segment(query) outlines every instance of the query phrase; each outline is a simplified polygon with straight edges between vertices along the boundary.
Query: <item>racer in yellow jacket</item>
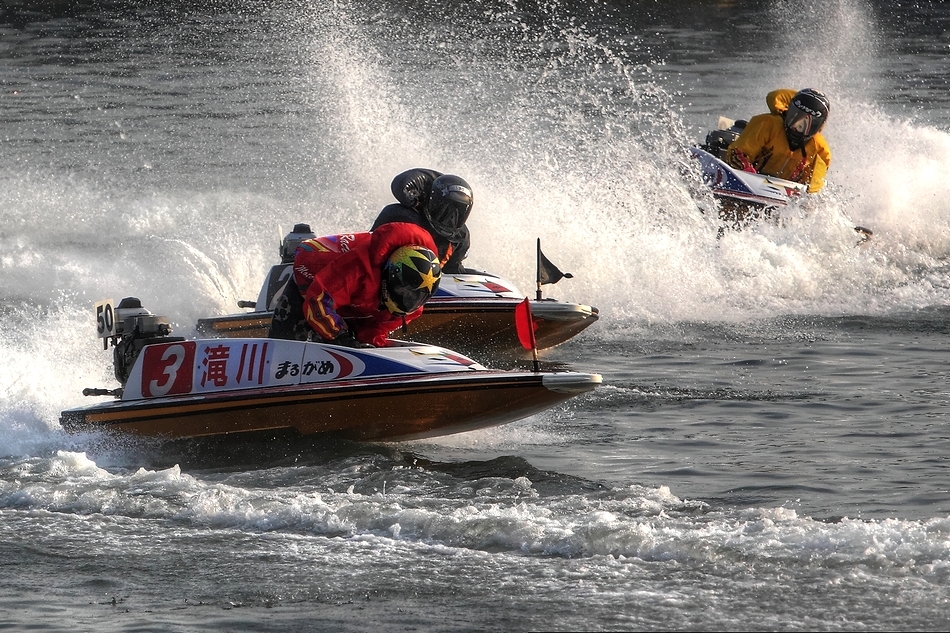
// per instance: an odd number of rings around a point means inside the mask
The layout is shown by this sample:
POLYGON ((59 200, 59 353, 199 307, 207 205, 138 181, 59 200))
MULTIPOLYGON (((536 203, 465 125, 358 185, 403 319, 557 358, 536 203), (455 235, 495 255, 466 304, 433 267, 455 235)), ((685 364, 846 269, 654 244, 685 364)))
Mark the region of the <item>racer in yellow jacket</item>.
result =
POLYGON ((808 185, 808 193, 815 193, 822 189, 825 183, 825 176, 831 161, 831 151, 820 131, 828 118, 830 104, 826 96, 817 90, 806 89, 796 92, 790 89, 778 89, 769 93, 766 98, 770 113, 752 117, 737 139, 728 146, 724 161, 736 168, 777 177, 808 185))

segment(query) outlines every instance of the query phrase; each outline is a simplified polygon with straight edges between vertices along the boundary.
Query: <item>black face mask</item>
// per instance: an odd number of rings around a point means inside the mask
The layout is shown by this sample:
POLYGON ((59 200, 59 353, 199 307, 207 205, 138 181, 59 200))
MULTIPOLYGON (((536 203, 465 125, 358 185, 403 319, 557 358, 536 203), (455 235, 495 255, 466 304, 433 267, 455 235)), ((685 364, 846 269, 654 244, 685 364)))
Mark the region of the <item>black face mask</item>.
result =
POLYGON ((450 241, 457 241, 464 236, 464 227, 471 210, 471 205, 446 198, 435 204, 430 204, 427 215, 431 225, 436 232, 450 241))
POLYGON ((786 137, 788 142, 789 148, 795 151, 802 149, 810 138, 805 136, 799 132, 786 128, 786 137))

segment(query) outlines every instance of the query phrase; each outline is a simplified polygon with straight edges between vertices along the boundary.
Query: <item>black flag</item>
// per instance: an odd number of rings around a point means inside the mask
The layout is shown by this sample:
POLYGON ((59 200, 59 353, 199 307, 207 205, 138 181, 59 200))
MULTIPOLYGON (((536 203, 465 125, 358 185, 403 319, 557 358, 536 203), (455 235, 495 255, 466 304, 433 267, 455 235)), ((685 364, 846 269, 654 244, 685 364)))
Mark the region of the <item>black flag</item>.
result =
POLYGON ((564 273, 548 259, 542 252, 540 246, 540 238, 537 239, 537 279, 538 285, 551 284, 557 283, 562 278, 571 278, 574 276, 570 273, 564 273))

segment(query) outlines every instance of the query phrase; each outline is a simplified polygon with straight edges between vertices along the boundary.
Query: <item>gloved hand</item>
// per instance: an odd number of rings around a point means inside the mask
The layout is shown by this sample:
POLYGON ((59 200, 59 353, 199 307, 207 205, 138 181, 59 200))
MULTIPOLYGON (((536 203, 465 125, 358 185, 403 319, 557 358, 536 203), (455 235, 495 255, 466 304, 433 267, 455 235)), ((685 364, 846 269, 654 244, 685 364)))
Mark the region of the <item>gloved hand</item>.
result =
POLYGON ((750 160, 743 152, 736 150, 735 153, 735 158, 740 162, 742 171, 753 173, 757 173, 757 171, 750 160))
POLYGON ((373 348, 373 345, 360 342, 355 337, 352 331, 348 330, 339 335, 330 342, 335 345, 339 345, 358 349, 363 348, 373 348))

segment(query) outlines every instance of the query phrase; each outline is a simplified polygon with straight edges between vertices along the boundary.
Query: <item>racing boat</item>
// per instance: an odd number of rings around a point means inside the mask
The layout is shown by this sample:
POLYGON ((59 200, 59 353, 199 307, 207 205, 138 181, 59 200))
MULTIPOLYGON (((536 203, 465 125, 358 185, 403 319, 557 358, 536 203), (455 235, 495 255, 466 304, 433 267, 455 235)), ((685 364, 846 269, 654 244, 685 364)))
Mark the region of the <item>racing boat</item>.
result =
POLYGON ((708 133, 704 146, 690 148, 692 158, 698 160, 701 169, 703 182, 720 202, 719 217, 738 227, 750 221, 769 217, 774 209, 783 207, 807 193, 807 185, 771 176, 739 170, 731 167, 723 160, 728 147, 739 135, 746 124, 744 120, 734 121, 720 116, 718 129, 708 133))
MULTIPOLYGON (((441 346, 478 357, 488 354, 494 357, 527 357, 514 328, 514 310, 526 297, 513 283, 499 276, 482 272, 463 274, 444 274, 436 294, 426 303, 423 313, 399 333, 399 338, 441 346)), ((210 337, 261 337, 267 334, 275 301, 292 277, 293 254, 300 241, 314 236, 307 224, 298 224, 283 240, 280 247, 281 263, 272 267, 262 286, 256 301, 241 301, 238 305, 252 311, 199 319, 196 328, 199 335, 210 337)), ((599 314, 595 307, 540 298, 544 264, 551 266, 541 252, 538 245, 539 279, 536 299, 530 302, 538 349, 549 349, 565 342, 597 321, 599 314)))
MULTIPOLYGON (((730 228, 739 229, 755 221, 772 217, 775 211, 803 199, 807 193, 807 185, 764 174, 748 172, 732 167, 723 161, 729 145, 737 139, 748 122, 741 120, 732 120, 720 116, 717 129, 708 133, 703 145, 690 148, 691 157, 699 162, 703 184, 709 188, 719 203, 719 216, 730 228)), ((864 243, 872 234, 872 230, 855 225, 854 229, 861 237, 858 244, 864 243)), ((722 236, 725 227, 719 229, 722 236)))
POLYGON ((389 441, 439 436, 507 423, 538 413, 574 396, 593 390, 601 383, 600 375, 574 372, 506 371, 489 369, 464 356, 440 347, 402 342, 389 348, 354 348, 328 344, 260 338, 193 339, 172 336, 168 318, 151 314, 132 296, 114 306, 111 300, 96 304, 98 330, 106 348, 112 345, 115 376, 121 387, 85 389, 88 396, 111 396, 112 400, 61 412, 61 424, 68 432, 99 430, 168 439, 212 438, 272 432, 330 436, 354 440, 389 441))

